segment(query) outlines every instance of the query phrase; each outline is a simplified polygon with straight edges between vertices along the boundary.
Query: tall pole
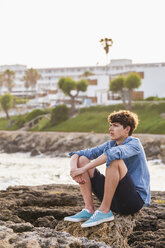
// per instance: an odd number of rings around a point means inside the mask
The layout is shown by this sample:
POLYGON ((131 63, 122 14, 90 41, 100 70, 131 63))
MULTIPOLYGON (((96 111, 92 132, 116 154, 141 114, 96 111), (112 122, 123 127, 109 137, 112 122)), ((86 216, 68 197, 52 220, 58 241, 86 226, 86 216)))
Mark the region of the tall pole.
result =
POLYGON ((100 42, 102 44, 106 54, 106 74, 108 74, 108 55, 110 48, 113 44, 113 40, 109 38, 103 38, 105 39, 101 39, 100 42))

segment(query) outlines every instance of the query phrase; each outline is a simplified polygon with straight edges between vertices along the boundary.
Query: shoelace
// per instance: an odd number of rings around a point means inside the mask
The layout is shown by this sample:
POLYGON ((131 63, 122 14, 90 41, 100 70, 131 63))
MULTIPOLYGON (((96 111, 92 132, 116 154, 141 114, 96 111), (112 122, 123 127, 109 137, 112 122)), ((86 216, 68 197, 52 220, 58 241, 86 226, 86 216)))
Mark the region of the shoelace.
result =
POLYGON ((99 211, 97 209, 93 215, 92 215, 90 219, 96 218, 95 217, 99 211))

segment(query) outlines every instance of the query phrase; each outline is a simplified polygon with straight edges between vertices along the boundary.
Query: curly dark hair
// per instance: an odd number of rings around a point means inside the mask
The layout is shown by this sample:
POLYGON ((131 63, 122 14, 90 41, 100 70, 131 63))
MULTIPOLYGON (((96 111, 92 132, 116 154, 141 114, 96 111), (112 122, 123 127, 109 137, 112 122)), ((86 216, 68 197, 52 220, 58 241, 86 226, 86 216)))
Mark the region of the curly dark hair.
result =
POLYGON ((115 122, 120 123, 125 129, 128 126, 130 126, 129 136, 131 136, 135 129, 137 128, 138 124, 138 118, 137 114, 134 113, 130 111, 125 110, 121 110, 119 111, 115 111, 111 113, 108 117, 108 121, 109 123, 113 123, 115 122))

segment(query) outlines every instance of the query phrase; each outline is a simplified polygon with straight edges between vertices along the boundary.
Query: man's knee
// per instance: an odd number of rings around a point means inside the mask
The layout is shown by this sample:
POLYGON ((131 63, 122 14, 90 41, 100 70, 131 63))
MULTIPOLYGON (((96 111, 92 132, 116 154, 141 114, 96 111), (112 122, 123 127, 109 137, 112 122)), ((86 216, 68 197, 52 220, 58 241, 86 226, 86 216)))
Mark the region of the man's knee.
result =
MULTIPOLYGON (((78 166, 79 168, 84 166, 90 162, 90 160, 86 157, 84 156, 80 156, 78 162, 78 166)), ((88 171, 89 176, 91 179, 94 175, 94 170, 96 169, 93 168, 89 170, 88 171)))
POLYGON ((115 160, 110 163, 110 167, 108 168, 112 168, 118 170, 120 174, 120 178, 121 178, 126 174, 128 170, 126 165, 125 164, 123 160, 115 160))
POLYGON ((108 170, 109 169, 115 169, 121 172, 122 171, 123 172, 127 172, 128 169, 127 168, 123 160, 115 160, 111 162, 109 167, 105 168, 108 170))
POLYGON ((78 160, 78 167, 81 167, 85 165, 91 161, 86 157, 84 156, 80 156, 78 160))
POLYGON ((110 167, 116 167, 117 168, 122 167, 126 167, 126 166, 123 160, 115 160, 110 163, 110 167))

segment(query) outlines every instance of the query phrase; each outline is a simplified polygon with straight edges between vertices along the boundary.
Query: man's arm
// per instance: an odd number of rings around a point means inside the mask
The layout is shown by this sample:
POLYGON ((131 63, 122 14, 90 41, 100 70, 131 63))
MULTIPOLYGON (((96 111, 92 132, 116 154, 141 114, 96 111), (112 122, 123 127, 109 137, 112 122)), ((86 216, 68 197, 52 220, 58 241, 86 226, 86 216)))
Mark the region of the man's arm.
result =
POLYGON ((69 155, 72 156, 75 154, 78 154, 78 156, 84 156, 91 160, 95 159, 101 155, 103 154, 104 150, 107 145, 108 142, 107 142, 103 144, 89 149, 79 150, 81 151, 70 152, 69 155))
POLYGON ((118 145, 120 146, 115 146, 111 148, 104 151, 104 155, 105 154, 107 158, 106 164, 109 168, 110 163, 115 160, 121 160, 126 159, 132 157, 141 153, 142 151, 140 143, 138 139, 134 139, 128 142, 129 143, 118 145))
MULTIPOLYGON (((76 170, 77 168, 78 158, 79 158, 78 154, 74 154, 71 158, 70 163, 70 172, 76 170)), ((83 176, 73 176, 70 174, 73 180, 74 180, 78 183, 82 184, 86 182, 85 181, 82 177, 83 176)))
POLYGON ((73 178, 77 176, 81 175, 89 170, 105 163, 107 158, 105 154, 102 154, 102 155, 95 159, 91 162, 90 162, 81 168, 77 168, 73 166, 70 172, 71 177, 73 178))
POLYGON ((77 168, 78 158, 79 158, 78 154, 75 154, 71 157, 70 162, 70 169, 72 170, 73 168, 73 170, 77 168))

